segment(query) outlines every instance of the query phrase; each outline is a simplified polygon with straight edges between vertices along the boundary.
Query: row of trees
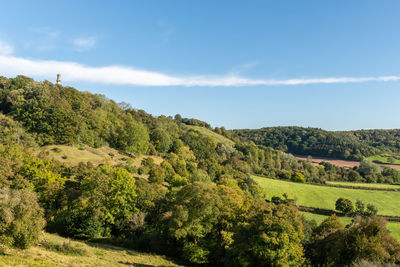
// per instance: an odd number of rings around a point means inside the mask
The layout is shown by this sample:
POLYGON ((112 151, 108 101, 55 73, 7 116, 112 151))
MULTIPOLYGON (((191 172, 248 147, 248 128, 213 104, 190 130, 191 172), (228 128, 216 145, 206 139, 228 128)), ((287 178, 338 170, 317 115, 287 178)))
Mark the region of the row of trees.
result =
POLYGON ((314 128, 290 127, 271 127, 254 130, 245 129, 241 130, 233 130, 232 133, 248 141, 252 141, 257 144, 272 147, 287 152, 299 155, 310 155, 315 156, 359 160, 365 157, 382 153, 398 152, 400 149, 400 130, 369 130, 347 131, 339 131, 335 132, 314 128))
POLYGON ((363 201, 359 200, 356 201, 355 206, 351 200, 344 198, 340 198, 336 201, 335 206, 336 210, 341 212, 345 215, 349 215, 355 217, 355 216, 368 217, 372 217, 376 215, 378 211, 378 209, 372 204, 368 204, 366 205, 363 201))

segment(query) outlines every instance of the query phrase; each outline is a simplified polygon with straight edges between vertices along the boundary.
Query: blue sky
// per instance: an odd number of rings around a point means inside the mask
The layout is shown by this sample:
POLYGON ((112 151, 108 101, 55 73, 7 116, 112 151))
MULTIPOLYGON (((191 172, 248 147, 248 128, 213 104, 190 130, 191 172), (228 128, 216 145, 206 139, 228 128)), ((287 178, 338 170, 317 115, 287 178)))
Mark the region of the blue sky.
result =
POLYGON ((61 72, 63 84, 96 93, 100 93, 118 102, 123 101, 155 115, 174 115, 178 113, 185 117, 192 117, 207 121, 213 125, 229 128, 259 128, 267 126, 290 125, 308 126, 334 130, 377 128, 400 128, 400 16, 400 1, 394 1, 210 1, 161 1, 7 1, 2 3, 2 18, 0 24, 0 75, 11 77, 21 73, 39 80, 55 80, 55 74, 61 72))

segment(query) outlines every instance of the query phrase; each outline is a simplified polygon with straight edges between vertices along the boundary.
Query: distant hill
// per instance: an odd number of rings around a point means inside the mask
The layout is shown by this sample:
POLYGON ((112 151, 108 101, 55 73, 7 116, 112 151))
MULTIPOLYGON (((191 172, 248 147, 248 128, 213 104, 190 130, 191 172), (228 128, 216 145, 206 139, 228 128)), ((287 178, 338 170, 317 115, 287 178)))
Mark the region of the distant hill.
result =
POLYGON ((362 158, 380 154, 391 154, 400 152, 400 130, 396 129, 392 130, 367 130, 345 131, 328 131, 316 128, 290 127, 268 127, 264 128, 251 130, 252 129, 233 130, 232 132, 244 140, 254 142, 255 144, 267 146, 294 154, 318 156, 357 160, 361 160, 362 158))

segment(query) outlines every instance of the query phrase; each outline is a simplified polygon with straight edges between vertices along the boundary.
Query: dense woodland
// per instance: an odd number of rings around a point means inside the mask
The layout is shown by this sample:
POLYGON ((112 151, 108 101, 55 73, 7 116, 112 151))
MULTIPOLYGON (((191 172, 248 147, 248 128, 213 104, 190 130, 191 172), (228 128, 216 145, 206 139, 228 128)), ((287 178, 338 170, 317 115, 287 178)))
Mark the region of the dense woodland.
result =
MULTIPOLYGON (((359 168, 345 169, 326 163, 316 166, 306 161, 299 161, 291 155, 276 149, 289 150, 276 144, 266 144, 262 140, 242 141, 224 128, 218 128, 214 131, 231 139, 232 143, 220 142, 190 127, 194 125, 212 129, 207 123, 177 115, 173 118, 164 116, 154 117, 141 110, 136 110, 126 104, 118 104, 104 97, 47 82, 37 82, 21 75, 15 78, 0 78, 0 245, 25 248, 35 244, 42 229, 74 238, 87 239, 101 239, 137 249, 161 253, 181 258, 188 264, 240 266, 283 266, 309 264, 334 266, 353 264, 361 260, 400 263, 400 245, 388 232, 383 221, 373 216, 356 217, 346 228, 334 215, 319 225, 302 217, 293 202, 276 198, 266 201, 263 190, 252 180, 250 173, 299 182, 323 183, 327 180, 400 183, 400 172, 389 168, 381 168, 365 159, 359 168), (118 165, 104 164, 96 166, 90 162, 83 162, 76 167, 49 160, 36 152, 39 147, 50 144, 85 145, 92 147, 111 146, 133 159, 141 155, 156 155, 162 157, 161 165, 148 158, 144 159, 138 168, 127 163, 118 165), (148 175, 147 179, 139 178, 142 174, 148 175)), ((373 153, 367 149, 381 149, 374 145, 359 142, 363 147, 360 153, 373 153)), ((361 134, 348 139, 355 140, 361 139, 361 134)))
POLYGON ((233 133, 247 141, 252 141, 256 144, 270 147, 294 154, 301 155, 307 155, 357 160, 361 160, 365 157, 382 153, 399 152, 400 148, 400 130, 368 130, 346 131, 327 131, 315 128, 289 127, 272 127, 253 130, 246 129, 240 130, 233 130, 233 133))

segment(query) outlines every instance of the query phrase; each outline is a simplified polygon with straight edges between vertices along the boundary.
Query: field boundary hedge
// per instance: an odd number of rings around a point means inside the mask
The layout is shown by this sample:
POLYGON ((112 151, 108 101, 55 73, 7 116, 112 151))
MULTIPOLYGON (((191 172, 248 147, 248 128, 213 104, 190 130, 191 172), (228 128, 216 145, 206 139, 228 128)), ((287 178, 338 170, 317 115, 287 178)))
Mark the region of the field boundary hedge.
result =
MULTIPOLYGON (((368 187, 356 186, 346 185, 342 185, 336 184, 338 185, 330 184, 324 184, 312 183, 308 183, 308 184, 324 186, 331 187, 344 188, 362 190, 366 190, 383 191, 396 191, 400 192, 400 188, 386 188, 368 187)), ((339 182, 341 182, 340 180, 339 182)), ((390 185, 389 183, 388 185, 390 185)))
MULTIPOLYGON (((347 217, 343 213, 328 209, 317 208, 298 205, 297 206, 298 210, 315 214, 329 216, 335 214, 339 217, 347 217)), ((400 222, 400 217, 398 216, 390 216, 378 215, 376 216, 384 219, 387 221, 396 222, 400 222)))

